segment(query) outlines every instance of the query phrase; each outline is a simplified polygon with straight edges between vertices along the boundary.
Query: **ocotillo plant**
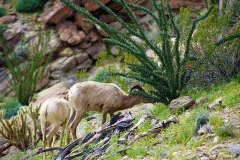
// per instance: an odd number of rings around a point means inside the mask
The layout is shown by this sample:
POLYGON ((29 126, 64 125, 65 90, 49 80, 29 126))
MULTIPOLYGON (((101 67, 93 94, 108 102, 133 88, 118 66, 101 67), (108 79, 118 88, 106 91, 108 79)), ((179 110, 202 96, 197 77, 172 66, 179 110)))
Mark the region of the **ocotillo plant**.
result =
POLYGON ((167 2, 167 11, 165 10, 163 2, 154 0, 152 2, 154 11, 152 11, 143 6, 127 2, 123 0, 114 0, 114 2, 119 3, 126 11, 131 19, 131 24, 126 23, 120 18, 110 9, 98 0, 93 1, 106 11, 120 23, 121 23, 124 28, 128 30, 128 34, 122 32, 100 21, 84 8, 76 5, 69 0, 60 0, 76 11, 82 14, 89 19, 85 20, 85 21, 99 25, 104 31, 110 35, 110 38, 103 39, 104 41, 118 46, 120 50, 132 55, 137 59, 138 63, 127 63, 127 66, 130 70, 130 72, 124 73, 116 73, 112 74, 115 75, 132 78, 150 85, 153 89, 150 93, 134 92, 130 94, 137 95, 141 95, 153 99, 153 100, 167 104, 173 99, 177 98, 180 94, 180 92, 186 83, 187 79, 187 70, 186 65, 190 58, 189 54, 192 35, 197 23, 208 16, 213 7, 211 5, 205 13, 193 20, 191 27, 185 42, 180 41, 182 34, 176 23, 170 6, 167 2), (139 23, 131 8, 139 9, 149 15, 156 23, 159 30, 158 34, 160 38, 160 42, 155 42, 148 37, 147 34, 139 23), (154 60, 146 55, 147 49, 151 49, 155 54, 159 62, 154 62, 154 60), (144 41, 145 45, 144 47, 128 35, 133 35, 144 41), (184 44, 185 50, 182 54, 180 51, 180 44, 184 44), (171 42, 171 35, 174 35, 175 41, 171 42), (169 16, 169 20, 167 17, 167 12, 169 16))

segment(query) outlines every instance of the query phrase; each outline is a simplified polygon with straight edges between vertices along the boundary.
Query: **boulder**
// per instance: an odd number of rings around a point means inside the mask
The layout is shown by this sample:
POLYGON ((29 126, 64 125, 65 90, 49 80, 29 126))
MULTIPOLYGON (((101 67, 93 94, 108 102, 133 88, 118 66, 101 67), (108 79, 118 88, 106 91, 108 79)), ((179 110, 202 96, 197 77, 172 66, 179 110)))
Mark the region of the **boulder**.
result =
POLYGON ((61 2, 59 1, 61 0, 56 0, 54 5, 51 7, 45 10, 41 17, 41 22, 45 25, 54 24, 58 24, 69 17, 73 15, 74 11, 68 6, 61 2))
POLYGON ((15 39, 19 37, 22 31, 21 27, 20 27, 16 25, 15 24, 12 28, 8 28, 3 34, 3 36, 5 40, 9 41, 13 39, 15 39))
POLYGON ((182 108, 182 107, 186 110, 190 108, 195 104, 195 100, 192 98, 188 96, 182 96, 184 97, 180 97, 171 101, 170 104, 170 109, 173 110, 174 110, 182 108))
POLYGON ((74 69, 78 70, 91 68, 92 67, 91 63, 92 65, 93 60, 90 59, 88 54, 77 50, 74 52, 78 53, 75 55, 75 59, 77 63, 77 67, 74 69))
POLYGON ((83 14, 77 13, 75 15, 75 24, 80 28, 86 33, 87 33, 93 30, 94 29, 94 25, 89 23, 84 22, 83 19, 85 18, 83 14))
POLYGON ((0 17, 0 24, 7 24, 12 23, 18 20, 18 18, 14 15, 5 15, 7 16, 0 17))
MULTIPOLYGON (((93 0, 89 0, 87 1, 83 4, 84 8, 85 8, 90 12, 94 11, 100 8, 100 6, 98 6, 93 0)), ((101 3, 106 4, 112 0, 100 0, 101 3)))
POLYGON ((57 25, 57 30, 60 36, 60 39, 65 42, 66 42, 71 45, 75 45, 78 44, 84 39, 85 35, 85 34, 78 30, 76 25, 73 23, 69 21, 64 21, 66 22, 63 22, 57 25))
POLYGON ((70 57, 64 56, 66 57, 61 57, 55 60, 51 65, 51 71, 57 71, 55 70, 66 71, 72 69, 74 69, 76 66, 76 61, 74 56, 70 57))
POLYGON ((106 47, 104 43, 102 42, 94 42, 93 45, 90 46, 86 51, 94 60, 97 59, 98 55, 99 52, 107 50, 106 49, 106 47))
POLYGON ((92 42, 99 41, 101 40, 101 36, 96 32, 92 31, 90 31, 86 36, 84 39, 84 41, 88 41, 92 42))
POLYGON ((46 100, 50 98, 55 97, 64 98, 66 96, 68 89, 66 87, 64 82, 59 82, 61 83, 58 83, 38 93, 37 94, 37 98, 33 103, 37 105, 44 102, 46 100))
POLYGON ((63 57, 67 56, 68 57, 72 56, 74 54, 73 50, 69 47, 66 48, 62 51, 59 53, 58 52, 58 56, 63 57))
POLYGON ((100 21, 105 23, 108 24, 114 22, 115 20, 111 15, 107 14, 101 14, 99 18, 100 21))

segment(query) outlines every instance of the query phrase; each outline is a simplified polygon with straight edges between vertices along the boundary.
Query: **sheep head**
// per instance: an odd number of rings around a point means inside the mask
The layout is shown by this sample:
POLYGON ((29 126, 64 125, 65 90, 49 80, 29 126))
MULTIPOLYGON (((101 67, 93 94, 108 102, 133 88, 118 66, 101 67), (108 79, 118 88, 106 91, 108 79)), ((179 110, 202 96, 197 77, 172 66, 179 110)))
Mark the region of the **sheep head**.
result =
MULTIPOLYGON (((129 82, 126 84, 134 84, 134 87, 133 85, 129 92, 131 93, 133 90, 137 90, 141 92, 146 93, 146 92, 140 85, 135 82, 129 82)), ((136 96, 139 97, 139 101, 142 103, 154 103, 154 101, 152 99, 141 96, 136 96)))

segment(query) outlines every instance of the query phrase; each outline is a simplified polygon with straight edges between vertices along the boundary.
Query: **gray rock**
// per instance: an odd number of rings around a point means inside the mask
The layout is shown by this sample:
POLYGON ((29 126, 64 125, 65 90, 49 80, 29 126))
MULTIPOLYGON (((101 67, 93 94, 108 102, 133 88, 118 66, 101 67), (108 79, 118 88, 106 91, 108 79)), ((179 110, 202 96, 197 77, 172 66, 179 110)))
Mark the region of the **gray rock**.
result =
POLYGON ((226 150, 228 150, 230 153, 231 154, 235 156, 238 156, 239 158, 240 154, 240 144, 235 143, 231 143, 227 145, 226 150))
POLYGON ((192 98, 188 96, 182 96, 184 97, 180 97, 171 101, 170 104, 170 109, 173 110, 178 109, 184 107, 184 109, 188 109, 194 105, 195 104, 195 100, 192 98))

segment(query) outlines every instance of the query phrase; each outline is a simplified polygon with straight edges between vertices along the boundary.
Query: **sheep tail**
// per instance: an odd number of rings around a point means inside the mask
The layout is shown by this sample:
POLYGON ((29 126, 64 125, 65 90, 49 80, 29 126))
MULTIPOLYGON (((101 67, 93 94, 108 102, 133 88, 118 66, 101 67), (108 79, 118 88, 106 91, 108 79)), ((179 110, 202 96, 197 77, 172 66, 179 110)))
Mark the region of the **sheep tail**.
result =
POLYGON ((69 119, 67 123, 67 125, 69 128, 72 123, 75 117, 76 113, 75 109, 71 108, 70 118, 69 119))

